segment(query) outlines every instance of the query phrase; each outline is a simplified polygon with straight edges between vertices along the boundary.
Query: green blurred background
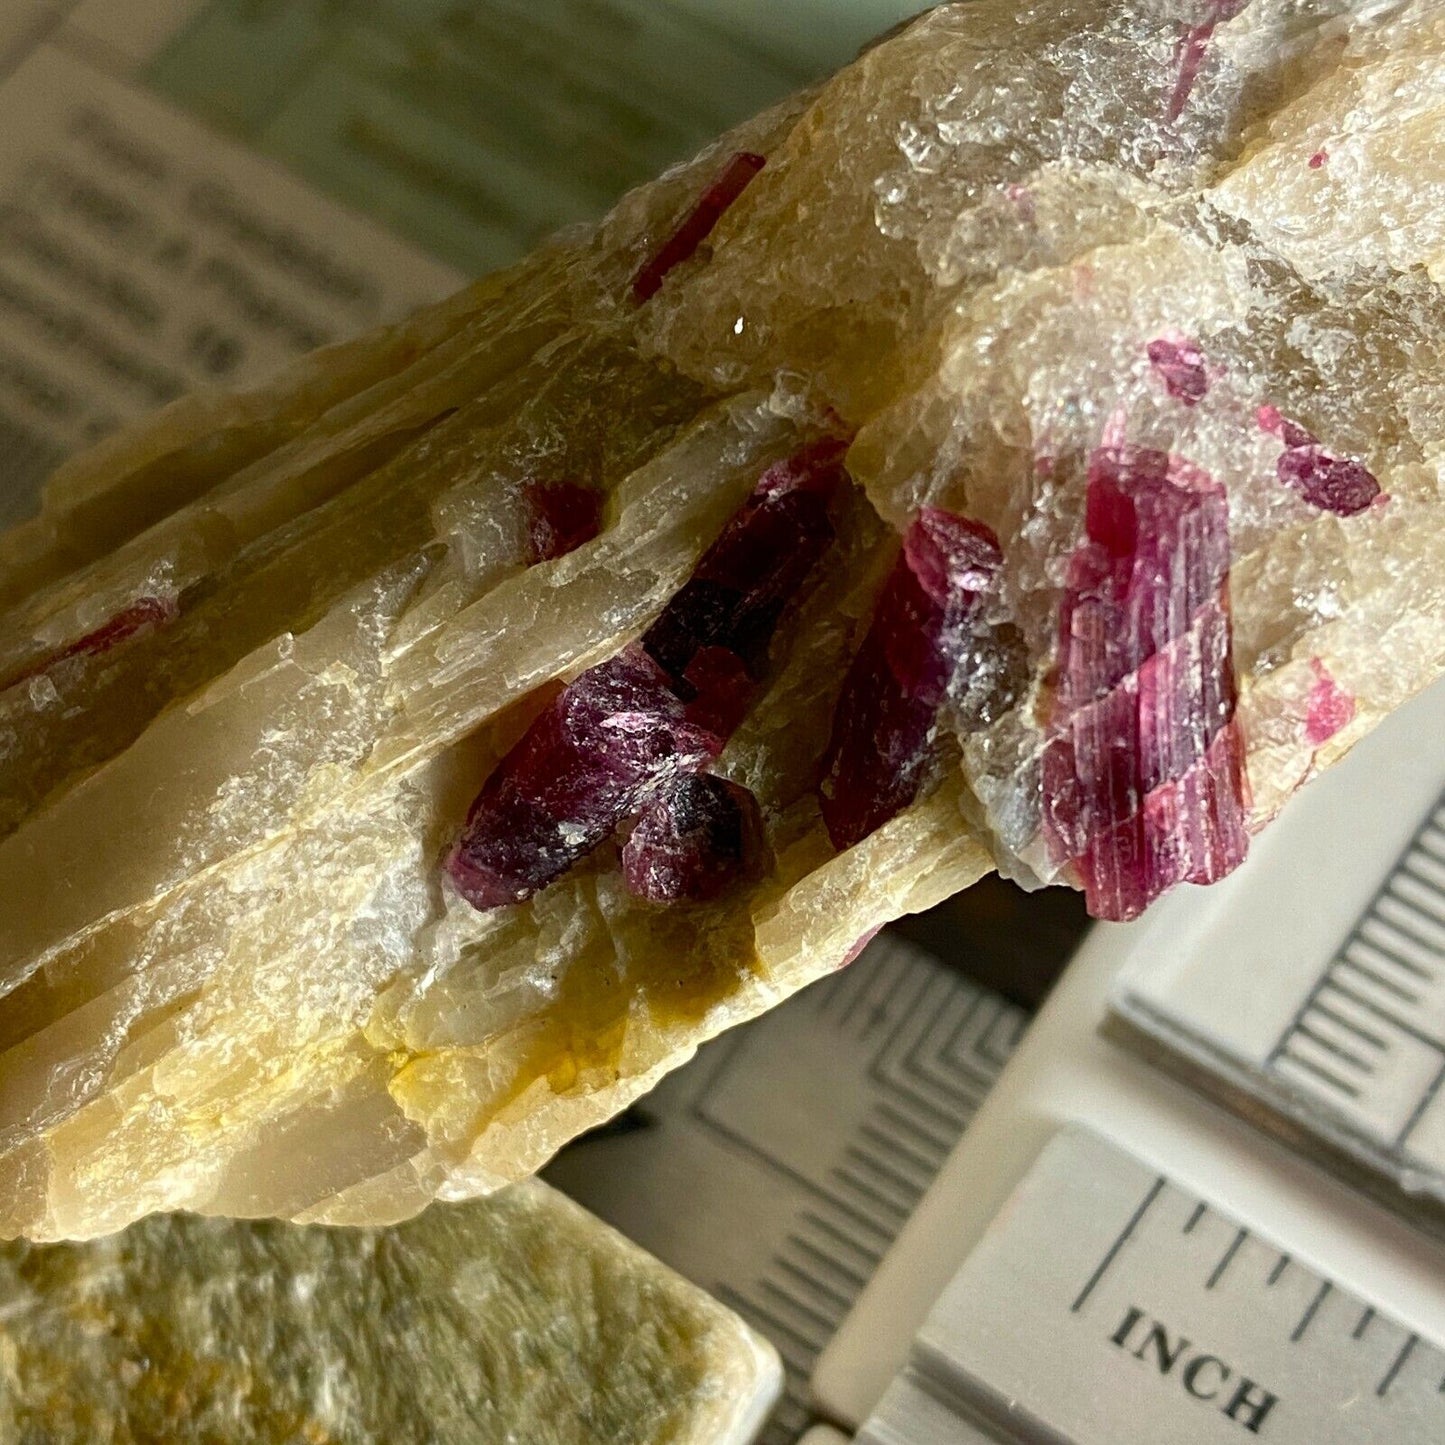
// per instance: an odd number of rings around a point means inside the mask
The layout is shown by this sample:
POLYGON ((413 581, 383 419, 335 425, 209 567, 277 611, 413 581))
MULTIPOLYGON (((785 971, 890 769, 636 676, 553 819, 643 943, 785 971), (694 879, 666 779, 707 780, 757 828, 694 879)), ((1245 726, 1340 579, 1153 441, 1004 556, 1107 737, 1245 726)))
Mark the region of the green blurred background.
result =
POLYGON ((512 260, 563 224, 597 216, 625 189, 689 154, 719 132, 850 59, 868 39, 925 6, 918 0, 212 0, 154 58, 147 78, 159 91, 292 168, 320 188, 383 221, 438 257, 474 274, 512 260))

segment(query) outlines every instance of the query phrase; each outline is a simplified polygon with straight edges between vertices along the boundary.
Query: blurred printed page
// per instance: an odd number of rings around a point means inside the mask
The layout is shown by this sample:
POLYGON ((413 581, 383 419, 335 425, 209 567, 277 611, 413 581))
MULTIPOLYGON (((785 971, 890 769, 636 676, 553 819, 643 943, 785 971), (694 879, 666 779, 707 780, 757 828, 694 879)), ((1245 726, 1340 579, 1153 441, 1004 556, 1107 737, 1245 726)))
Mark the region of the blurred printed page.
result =
POLYGON ((65 455, 194 386, 252 384, 295 355, 404 313, 521 254, 562 225, 598 216, 622 191, 685 156, 720 131, 847 60, 865 40, 921 6, 911 0, 247 0, 0 0, 0 499, 0 526, 31 511, 42 478, 65 455))

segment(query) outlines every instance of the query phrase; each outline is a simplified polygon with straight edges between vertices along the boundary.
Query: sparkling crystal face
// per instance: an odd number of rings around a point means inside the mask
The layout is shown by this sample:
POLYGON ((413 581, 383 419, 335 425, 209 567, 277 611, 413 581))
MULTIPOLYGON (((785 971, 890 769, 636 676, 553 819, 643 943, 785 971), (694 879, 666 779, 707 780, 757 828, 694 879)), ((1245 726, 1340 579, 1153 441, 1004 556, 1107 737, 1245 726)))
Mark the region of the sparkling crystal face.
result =
POLYGON ((770 468, 701 559, 690 578, 638 644, 584 673, 565 687, 485 782, 446 868, 462 896, 480 910, 522 902, 565 873, 640 810, 663 809, 635 830, 634 873, 658 900, 676 883, 676 897, 692 897, 727 871, 723 860, 707 861, 709 833, 685 826, 664 798, 695 796, 675 793, 682 779, 705 769, 720 753, 755 695, 777 619, 834 538, 827 505, 844 480, 842 440, 823 439, 770 468), (679 862, 657 866, 673 883, 647 884, 652 860, 666 854, 671 829, 679 862))
POLYGON ((1073 555, 1060 616, 1057 691, 1043 766, 1045 825, 1054 858, 1076 866, 1095 917, 1128 920, 1177 882, 1213 882, 1243 861, 1247 847, 1242 740, 1235 718, 1236 696, 1227 587, 1230 556, 1227 503, 1222 487, 1178 457, 1147 448, 1100 448, 1089 469, 1085 541, 1073 555))
POLYGON ((891 819, 916 797, 932 753, 937 714, 962 662, 978 658, 979 608, 1003 560, 996 536, 981 523, 935 508, 924 508, 906 532, 901 553, 878 598, 871 624, 849 669, 835 710, 818 799, 834 847, 850 848, 891 819))

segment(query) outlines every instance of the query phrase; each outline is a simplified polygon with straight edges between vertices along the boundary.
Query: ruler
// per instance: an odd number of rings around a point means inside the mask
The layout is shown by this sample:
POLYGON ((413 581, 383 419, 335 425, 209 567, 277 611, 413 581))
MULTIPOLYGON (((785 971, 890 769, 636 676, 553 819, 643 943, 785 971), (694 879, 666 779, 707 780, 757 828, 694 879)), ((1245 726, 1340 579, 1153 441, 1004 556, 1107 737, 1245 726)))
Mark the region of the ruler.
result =
POLYGON ((1116 1445, 1122 1441, 1168 1441, 1183 1445, 1271 1440, 1300 1445, 1396 1445, 1445 1439, 1445 1353, 1374 1305, 1299 1262, 1287 1247, 1258 1236, 1224 1210, 1092 1131, 1072 1126, 1054 1136, 944 1292, 913 1345, 909 1363, 858 1438, 861 1445, 927 1445, 1008 1440, 1028 1445, 1116 1445))
POLYGON ((1194 900, 1192 924, 1172 901, 1165 904, 1145 946, 1122 977, 1112 1005, 1116 1025, 1151 1056, 1328 1163, 1421 1225, 1445 1231, 1445 689, 1435 687, 1361 745, 1339 774, 1305 791, 1264 836, 1248 869, 1247 887, 1225 884, 1203 914, 1194 900))
POLYGON ((787 1367, 788 1394, 761 1439, 764 1445, 794 1441, 812 1417, 806 1386, 815 1362, 957 1141, 1025 1029, 1026 1012, 886 932, 854 964, 805 990, 773 1012, 707 1046, 613 1127, 577 1143, 549 1167, 549 1180, 743 1315, 776 1345, 787 1367))

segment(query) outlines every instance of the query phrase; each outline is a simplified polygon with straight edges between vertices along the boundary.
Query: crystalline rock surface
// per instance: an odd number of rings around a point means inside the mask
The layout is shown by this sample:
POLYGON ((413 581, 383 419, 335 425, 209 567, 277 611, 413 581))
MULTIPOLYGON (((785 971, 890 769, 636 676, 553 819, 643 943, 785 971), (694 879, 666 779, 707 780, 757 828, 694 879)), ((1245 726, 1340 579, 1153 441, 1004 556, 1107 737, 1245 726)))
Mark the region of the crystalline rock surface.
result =
POLYGON ((156 1210, 375 1225, 527 1176, 567 1139, 621 1108, 707 1039, 851 957, 860 938, 999 869, 1024 883, 1081 886, 1097 916, 1128 919, 1173 885, 1223 877, 1294 791, 1441 671, 1445 658, 1445 170, 1445 12, 1424 0, 983 0, 935 9, 837 75, 633 194, 590 233, 573 233, 400 326, 322 353, 250 396, 195 396, 61 469, 38 518, 0 539, 0 1233, 42 1240, 99 1236, 156 1210))

